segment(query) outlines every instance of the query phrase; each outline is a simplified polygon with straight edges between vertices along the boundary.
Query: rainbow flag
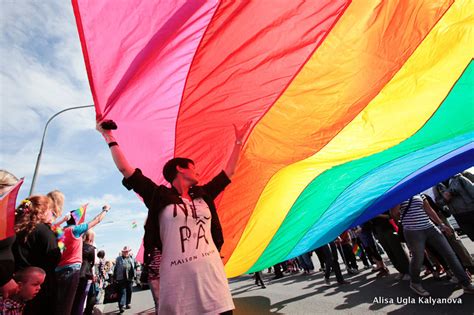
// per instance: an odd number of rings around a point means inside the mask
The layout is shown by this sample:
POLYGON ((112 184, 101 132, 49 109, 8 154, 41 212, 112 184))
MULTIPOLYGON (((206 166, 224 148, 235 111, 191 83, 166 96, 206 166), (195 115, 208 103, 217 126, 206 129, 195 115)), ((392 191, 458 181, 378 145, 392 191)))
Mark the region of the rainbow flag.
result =
POLYGON ((15 208, 17 196, 24 179, 22 178, 5 194, 0 198, 0 240, 3 240, 14 235, 15 235, 14 229, 15 217, 15 208))
POLYGON ((74 219, 77 225, 84 223, 86 212, 86 211, 88 204, 85 204, 75 210, 71 211, 71 215, 74 219))
POLYGON ((220 197, 217 206, 225 240, 221 253, 229 277, 256 271, 300 255, 329 242, 345 230, 369 219, 411 196, 472 165, 474 128, 474 44, 474 0, 364 1, 334 0, 306 1, 301 0, 259 1, 210 0, 206 1, 151 1, 131 2, 72 0, 73 6, 98 119, 113 119, 118 125, 115 136, 128 160, 156 183, 165 183, 160 170, 167 160, 177 156, 193 158, 204 184, 224 168, 235 141, 233 125, 241 126, 252 120, 232 182, 220 197))
POLYGON ((362 254, 362 250, 358 244, 354 244, 352 250, 355 256, 356 255, 360 257, 362 254))

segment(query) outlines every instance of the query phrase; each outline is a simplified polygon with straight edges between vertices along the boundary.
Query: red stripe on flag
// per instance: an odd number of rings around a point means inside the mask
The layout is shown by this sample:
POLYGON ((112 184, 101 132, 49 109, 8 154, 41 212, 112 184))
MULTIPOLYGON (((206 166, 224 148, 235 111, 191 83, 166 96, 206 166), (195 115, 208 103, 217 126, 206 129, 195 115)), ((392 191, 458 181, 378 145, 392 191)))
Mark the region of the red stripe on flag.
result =
POLYGON ((286 1, 271 6, 265 1, 222 1, 209 25, 196 53, 188 75, 176 125, 176 134, 175 157, 181 156, 190 158, 199 163, 197 167, 201 174, 201 179, 204 183, 221 171, 232 148, 234 137, 233 123, 240 127, 249 120, 253 120, 253 125, 262 118, 292 81, 327 35, 349 4, 350 0, 324 1, 286 1))
POLYGON ((86 212, 88 204, 85 204, 81 207, 83 210, 82 216, 77 224, 81 224, 84 223, 86 215, 86 212))
POLYGON ((15 210, 16 200, 19 190, 23 182, 23 179, 19 179, 21 180, 8 192, 0 198, 0 240, 5 239, 14 235, 15 210))

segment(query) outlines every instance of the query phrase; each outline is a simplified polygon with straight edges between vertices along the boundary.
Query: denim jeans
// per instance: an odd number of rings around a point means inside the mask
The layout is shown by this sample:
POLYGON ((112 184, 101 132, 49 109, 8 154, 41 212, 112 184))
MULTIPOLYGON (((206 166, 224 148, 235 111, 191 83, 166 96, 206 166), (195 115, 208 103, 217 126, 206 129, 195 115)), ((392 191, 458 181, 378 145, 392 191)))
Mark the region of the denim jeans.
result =
POLYGON ((309 253, 305 253, 297 257, 296 258, 300 267, 306 271, 314 270, 314 266, 311 260, 311 257, 309 253))
POLYGON ((132 281, 124 280, 120 280, 119 282, 118 280, 119 292, 119 298, 118 302, 119 308, 123 308, 125 306, 130 304, 131 302, 132 290, 132 286, 133 282, 132 281))
POLYGON ((55 313, 59 315, 64 314, 71 314, 72 308, 80 277, 80 265, 74 265, 63 268, 56 272, 57 293, 55 313))
POLYGON ((405 229, 404 232, 406 242, 412 253, 412 258, 410 262, 410 271, 411 281, 414 283, 421 283, 421 279, 419 275, 424 258, 425 244, 428 243, 444 257, 451 270, 459 280, 462 285, 466 286, 470 284, 470 280, 446 238, 436 227, 432 227, 422 230, 409 230, 405 229))

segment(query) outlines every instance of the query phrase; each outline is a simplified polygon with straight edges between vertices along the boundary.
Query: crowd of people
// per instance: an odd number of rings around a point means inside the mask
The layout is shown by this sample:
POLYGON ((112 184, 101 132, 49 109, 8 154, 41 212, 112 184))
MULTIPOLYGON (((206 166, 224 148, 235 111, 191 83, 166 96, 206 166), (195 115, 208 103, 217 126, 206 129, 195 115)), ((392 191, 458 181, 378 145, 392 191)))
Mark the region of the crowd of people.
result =
MULTIPOLYGON (((219 252, 224 240, 214 200, 229 184, 236 167, 243 140, 249 128, 250 122, 239 129, 235 126, 235 143, 226 167, 206 185, 198 186, 199 177, 192 160, 185 158, 173 158, 164 165, 163 174, 171 186, 157 185, 127 161, 111 131, 104 129, 99 122, 97 128, 109 146, 115 165, 124 176, 123 185, 141 196, 149 211, 145 224, 144 247, 144 265, 154 301, 157 314, 211 313, 216 314, 232 314, 234 306, 219 252)), ((132 285, 136 276, 137 264, 130 254, 130 248, 125 246, 114 262, 106 261, 104 250, 96 253, 93 227, 100 223, 111 208, 105 204, 101 212, 89 222, 84 224, 81 209, 71 211, 63 216, 64 195, 57 190, 44 195, 31 196, 20 202, 15 214, 15 236, 0 241, 1 285, 0 309, 8 314, 91 314, 93 305, 107 293, 107 288, 113 284, 120 313, 131 307, 132 285)), ((444 273, 449 281, 460 284, 465 293, 472 294, 471 274, 474 270, 474 261, 447 219, 452 215, 469 238, 474 241, 474 185, 470 173, 458 174, 434 187, 432 193, 416 195, 359 226, 346 231, 333 241, 315 249, 327 285, 331 285, 331 274, 334 273, 338 284, 344 285, 350 282, 342 276, 339 260, 340 254, 349 274, 359 273, 358 257, 366 269, 372 269, 380 279, 390 273, 380 253, 385 253, 399 274, 396 279, 410 281, 409 287, 420 296, 430 295, 422 286, 420 274, 422 268, 438 279, 444 273)), ((310 252, 274 266, 275 279, 283 277, 285 272, 301 270, 306 274, 312 274, 315 269, 310 252)), ((0 175, 2 195, 19 179, 3 170, 0 175)), ((260 273, 255 274, 256 285, 266 288, 260 273)))
MULTIPOLYGON (((93 307, 97 302, 98 294, 104 286, 106 279, 110 282, 114 277, 107 276, 107 271, 104 251, 99 251, 96 257, 95 234, 92 228, 101 222, 110 209, 109 205, 104 205, 101 212, 87 223, 82 223, 84 212, 82 208, 71 211, 63 216, 64 195, 57 189, 45 195, 35 195, 22 200, 16 209, 14 227, 15 235, 0 241, 0 314, 92 314, 93 307)), ((18 182, 18 178, 6 171, 0 169, 0 195, 4 195, 18 182)), ((122 280, 119 275, 115 274, 116 281, 121 284, 122 280)), ((130 294, 127 294, 126 304, 130 305, 130 294)), ((116 263, 108 266, 110 270, 114 270, 113 265, 117 265, 118 259, 116 263)), ((122 262, 121 268, 127 268, 122 262)))
MULTIPOLYGON (((385 252, 389 261, 398 272, 395 278, 401 281, 409 281, 409 287, 417 294, 425 298, 431 294, 422 287, 420 275, 421 269, 425 268, 425 274, 441 280, 442 278, 463 288, 465 294, 473 294, 474 290, 471 281, 471 276, 474 272, 474 260, 450 222, 449 217, 453 217, 463 233, 472 241, 474 241, 473 229, 474 225, 474 193, 473 174, 467 171, 456 175, 424 192, 416 195, 359 226, 347 230, 333 241, 314 250, 321 265, 320 271, 324 272, 326 284, 331 285, 330 276, 333 272, 339 285, 349 283, 342 275, 339 258, 340 255, 349 275, 359 273, 359 265, 361 261, 365 269, 371 269, 379 279, 390 274, 382 255, 385 252)), ((302 271, 306 274, 314 272, 314 267, 310 258, 313 250, 293 259, 273 266, 274 279, 282 278, 285 272, 290 273, 302 271)), ((260 274, 255 274, 256 284, 264 286, 260 274)))
MULTIPOLYGON (((101 222, 111 207, 104 204, 102 212, 87 223, 81 223, 81 211, 74 210, 62 217, 64 196, 60 191, 56 190, 44 195, 32 196, 20 202, 15 214, 15 236, 0 241, 1 280, 0 303, 0 314, 92 314, 94 305, 103 299, 104 290, 107 285, 115 284, 119 309, 130 308, 132 282, 135 277, 136 263, 130 254, 131 249, 126 245, 115 261, 105 261, 105 253, 102 249, 96 253, 95 240, 95 232, 91 229, 101 222)), ((1 195, 5 194, 18 180, 14 175, 4 170, 0 170, 1 195)))

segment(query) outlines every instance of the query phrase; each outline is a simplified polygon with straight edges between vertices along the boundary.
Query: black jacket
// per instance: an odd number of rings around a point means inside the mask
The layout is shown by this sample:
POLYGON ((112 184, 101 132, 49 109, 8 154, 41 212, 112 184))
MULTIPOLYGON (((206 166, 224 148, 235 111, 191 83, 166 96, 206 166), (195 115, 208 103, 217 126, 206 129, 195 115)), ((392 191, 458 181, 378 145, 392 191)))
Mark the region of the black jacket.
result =
POLYGON ((13 254, 12 251, 12 245, 15 240, 15 236, 0 240, 0 287, 4 285, 12 279, 15 267, 13 254))
POLYGON ((93 272, 95 253, 95 248, 94 246, 87 243, 83 243, 83 247, 82 256, 83 260, 81 266, 80 272, 80 276, 81 278, 92 279, 93 277, 93 272))
POLYGON ((22 242, 22 233, 18 234, 15 242, 13 246, 13 252, 15 259, 16 270, 31 266, 41 267, 47 274, 54 274, 54 271, 60 261, 61 255, 60 249, 58 248, 56 236, 51 230, 49 226, 43 223, 39 223, 36 227, 34 231, 27 237, 26 242, 22 242))
MULTIPOLYGON (((146 263, 153 248, 162 249, 162 243, 160 238, 159 215, 162 210, 169 204, 179 204, 183 203, 177 190, 173 187, 169 188, 163 185, 157 185, 150 179, 142 174, 141 169, 136 169, 134 173, 128 178, 124 178, 122 182, 125 187, 129 190, 133 189, 136 193, 142 197, 148 209, 148 217, 145 224, 144 247, 144 258, 146 263)), ((224 242, 222 230, 219 220, 214 202, 215 198, 221 193, 230 182, 230 180, 223 170, 221 172, 208 183, 202 186, 194 186, 190 188, 189 194, 193 199, 198 198, 202 198, 208 205, 212 215, 211 224, 211 232, 213 240, 219 252, 224 242)))

